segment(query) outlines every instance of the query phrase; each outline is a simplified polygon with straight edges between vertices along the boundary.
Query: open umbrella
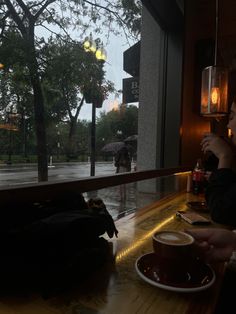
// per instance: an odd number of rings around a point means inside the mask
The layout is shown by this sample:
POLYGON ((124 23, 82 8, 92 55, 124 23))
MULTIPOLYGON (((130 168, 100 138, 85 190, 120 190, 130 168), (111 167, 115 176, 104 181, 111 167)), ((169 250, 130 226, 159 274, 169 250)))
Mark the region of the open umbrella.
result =
POLYGON ((110 152, 115 153, 121 149, 121 148, 125 146, 125 143, 123 142, 112 142, 107 144, 100 150, 103 152, 110 152))
POLYGON ((134 134, 136 135, 132 135, 128 137, 123 141, 125 142, 133 142, 137 141, 138 137, 138 135, 134 134))

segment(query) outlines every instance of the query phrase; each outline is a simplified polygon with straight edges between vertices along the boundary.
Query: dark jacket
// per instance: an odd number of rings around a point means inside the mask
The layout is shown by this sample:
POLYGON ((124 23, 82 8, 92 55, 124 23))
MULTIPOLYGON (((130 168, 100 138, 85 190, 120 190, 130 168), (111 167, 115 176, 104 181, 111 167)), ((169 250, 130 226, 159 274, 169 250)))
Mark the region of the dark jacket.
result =
POLYGON ((127 148, 125 147, 124 147, 118 151, 115 157, 115 167, 117 167, 117 173, 119 173, 119 168, 122 167, 126 168, 127 172, 131 171, 131 161, 129 153, 127 148))
POLYGON ((236 176, 235 172, 230 169, 218 169, 214 171, 210 177, 205 196, 206 197, 206 201, 211 213, 211 217, 214 221, 218 223, 225 224, 235 227, 236 225, 236 176))

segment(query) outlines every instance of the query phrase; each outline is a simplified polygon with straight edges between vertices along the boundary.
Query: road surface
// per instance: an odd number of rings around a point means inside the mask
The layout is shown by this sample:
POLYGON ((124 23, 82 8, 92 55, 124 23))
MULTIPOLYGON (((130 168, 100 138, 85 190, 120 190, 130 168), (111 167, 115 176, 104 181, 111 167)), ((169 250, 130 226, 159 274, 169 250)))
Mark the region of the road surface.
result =
MULTIPOLYGON (((14 164, 10 165, 2 164, 0 166, 0 186, 4 186, 16 184, 24 184, 37 183, 37 164, 14 164)), ((48 171, 49 181, 69 180, 73 180, 84 177, 90 177, 90 164, 87 162, 80 162, 74 163, 55 163, 48 167, 48 171)), ((115 174, 115 168, 112 162, 97 162, 95 169, 95 175, 99 176, 104 175, 110 175, 115 174)))

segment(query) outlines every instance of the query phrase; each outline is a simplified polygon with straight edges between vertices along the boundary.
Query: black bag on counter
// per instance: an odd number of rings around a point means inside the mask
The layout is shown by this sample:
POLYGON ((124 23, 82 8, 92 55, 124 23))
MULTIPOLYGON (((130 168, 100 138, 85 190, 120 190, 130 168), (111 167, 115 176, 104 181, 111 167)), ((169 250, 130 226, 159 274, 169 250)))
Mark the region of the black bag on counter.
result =
POLYGON ((0 263, 0 273, 1 279, 0 292, 2 289, 11 291, 24 288, 29 289, 40 289, 44 296, 49 296, 68 288, 74 282, 80 282, 104 263, 108 255, 109 249, 108 241, 101 237, 106 232, 110 238, 119 233, 116 229, 112 218, 109 214, 104 203, 101 199, 94 199, 86 202, 81 194, 73 193, 67 194, 59 198, 42 203, 32 204, 21 204, 21 208, 13 202, 2 209, 0 237, 1 256, 0 263))

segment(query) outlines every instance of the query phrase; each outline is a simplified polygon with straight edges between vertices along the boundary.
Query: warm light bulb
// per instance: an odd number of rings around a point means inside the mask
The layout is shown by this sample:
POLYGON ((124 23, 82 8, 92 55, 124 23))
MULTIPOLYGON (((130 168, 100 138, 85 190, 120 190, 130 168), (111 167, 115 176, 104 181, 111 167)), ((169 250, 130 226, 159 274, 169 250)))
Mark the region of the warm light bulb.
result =
POLYGON ((90 47, 90 41, 88 37, 87 36, 83 44, 83 46, 85 51, 88 52, 90 47))
POLYGON ((99 60, 106 61, 107 57, 106 52, 104 48, 98 48, 96 52, 96 58, 99 60))
POLYGON ((220 97, 220 91, 218 87, 213 87, 211 90, 211 102, 213 105, 217 105, 219 103, 220 97))
POLYGON ((94 53, 96 52, 96 42, 92 40, 90 43, 90 45, 89 50, 94 53))
POLYGON ((106 61, 107 57, 107 54, 105 49, 103 47, 102 52, 101 60, 106 61))
POLYGON ((4 64, 0 63, 0 70, 4 68, 4 64))
POLYGON ((228 138, 231 138, 232 134, 232 133, 231 129, 228 129, 228 138))
POLYGON ((102 58, 102 52, 100 48, 96 51, 96 58, 99 60, 103 59, 102 58))

